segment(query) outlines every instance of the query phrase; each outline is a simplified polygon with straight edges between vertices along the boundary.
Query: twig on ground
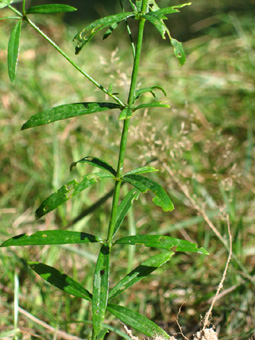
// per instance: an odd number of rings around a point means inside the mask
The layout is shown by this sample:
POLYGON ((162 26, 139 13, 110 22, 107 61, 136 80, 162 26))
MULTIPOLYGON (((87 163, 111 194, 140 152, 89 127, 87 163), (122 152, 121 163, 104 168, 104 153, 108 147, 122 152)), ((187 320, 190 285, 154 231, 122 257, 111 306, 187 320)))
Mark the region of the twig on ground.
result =
MULTIPOLYGON (((233 285, 233 286, 228 288, 224 290, 219 294, 218 295, 216 298, 216 301, 220 300, 221 298, 230 293, 236 289, 241 285, 239 284, 237 285, 233 285)), ((209 303, 211 304, 215 297, 213 297, 209 299, 208 302, 209 303)))
POLYGON ((120 321, 120 322, 123 326, 125 331, 129 337, 133 340, 139 340, 139 338, 135 336, 133 336, 132 331, 129 329, 128 328, 125 324, 120 321))
POLYGON ((176 322, 179 329, 180 333, 185 340, 189 340, 184 334, 182 330, 182 328, 180 324, 179 325, 179 321, 178 318, 179 320, 179 315, 181 312, 181 310, 183 306, 186 302, 184 302, 179 308, 177 315, 176 322))

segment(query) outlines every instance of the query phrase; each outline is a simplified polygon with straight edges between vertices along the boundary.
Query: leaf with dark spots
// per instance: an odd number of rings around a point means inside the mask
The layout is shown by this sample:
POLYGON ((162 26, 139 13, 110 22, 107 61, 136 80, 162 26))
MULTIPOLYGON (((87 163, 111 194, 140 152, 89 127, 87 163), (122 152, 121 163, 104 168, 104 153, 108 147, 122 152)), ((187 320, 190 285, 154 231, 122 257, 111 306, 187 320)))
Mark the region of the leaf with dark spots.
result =
POLYGON ((119 104, 103 102, 83 102, 85 103, 80 103, 66 104, 58 106, 53 108, 47 109, 32 116, 27 122, 22 125, 22 130, 34 127, 51 123, 57 121, 79 116, 90 114, 98 112, 101 112, 113 109, 120 109, 121 107, 119 104))

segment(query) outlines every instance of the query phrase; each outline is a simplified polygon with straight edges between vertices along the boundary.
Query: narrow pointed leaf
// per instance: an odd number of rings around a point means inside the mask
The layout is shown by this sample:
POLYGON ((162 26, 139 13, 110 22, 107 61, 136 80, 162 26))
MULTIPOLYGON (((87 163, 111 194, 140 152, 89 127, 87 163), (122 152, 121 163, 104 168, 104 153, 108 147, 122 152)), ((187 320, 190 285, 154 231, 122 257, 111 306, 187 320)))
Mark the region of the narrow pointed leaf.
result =
POLYGON ((179 12, 179 8, 183 8, 183 7, 191 5, 191 3, 183 3, 185 4, 176 5, 168 7, 163 8, 161 9, 157 6, 158 7, 157 10, 153 10, 152 12, 148 13, 148 15, 153 16, 157 18, 162 20, 163 19, 167 19, 167 17, 165 17, 165 15, 174 13, 178 13, 179 12))
POLYGON ((71 6, 63 4, 46 4, 44 5, 40 5, 34 6, 29 8, 26 13, 29 14, 47 14, 65 12, 70 12, 77 11, 77 9, 71 6))
POLYGON ((115 22, 115 23, 111 25, 107 31, 105 33, 103 37, 103 41, 104 40, 109 37, 118 26, 119 22, 115 22))
POLYGON ((42 125, 51 123, 57 121, 79 116, 105 111, 112 109, 121 109, 120 105, 114 103, 102 102, 103 103, 97 102, 86 102, 82 103, 78 103, 61 105, 53 108, 47 109, 34 115, 22 126, 22 130, 42 125))
POLYGON ((3 20, 15 19, 19 19, 20 21, 20 17, 10 16, 6 16, 8 17, 2 17, 1 16, 0 21, 3 20))
POLYGON ((115 176, 116 175, 116 171, 113 168, 113 167, 103 160, 96 157, 86 156, 88 157, 83 158, 80 160, 76 162, 73 162, 70 167, 70 171, 72 171, 73 167, 74 167, 79 163, 86 163, 90 164, 90 165, 95 167, 100 168, 109 172, 115 176))
POLYGON ((177 58, 178 58, 180 65, 184 64, 186 59, 184 51, 181 43, 175 39, 172 38, 168 29, 163 20, 166 19, 165 14, 175 13, 180 11, 178 9, 191 4, 192 3, 186 3, 178 5, 177 5, 170 7, 163 8, 153 12, 147 13, 144 17, 148 20, 157 28, 161 35, 164 40, 166 32, 170 39, 171 44, 174 48, 174 53, 177 58))
POLYGON ((131 117, 132 116, 132 112, 131 108, 127 107, 125 108, 121 111, 121 112, 119 116, 119 120, 123 120, 131 117))
POLYGON ((165 34, 169 32, 168 28, 167 27, 164 22, 163 22, 161 17, 158 17, 151 14, 156 12, 152 12, 145 15, 144 16, 145 18, 153 24, 160 33, 162 38, 162 39, 166 39, 165 34))
POLYGON ((146 246, 147 247, 151 247, 165 249, 169 251, 174 247, 176 247, 175 251, 178 252, 188 252, 197 253, 201 254, 208 255, 208 252, 203 248, 198 248, 197 245, 188 241, 175 238, 169 236, 153 235, 133 235, 135 236, 130 236, 124 237, 116 241, 115 240, 115 244, 126 244, 131 245, 142 244, 146 246))
POLYGON ((92 39, 94 35, 100 31, 121 21, 126 19, 126 18, 134 16, 134 12, 124 12, 126 13, 122 13, 105 17, 97 20, 93 22, 89 25, 84 28, 79 32, 78 32, 74 38, 74 41, 77 41, 76 50, 75 48, 75 53, 78 54, 85 45, 86 44, 92 39))
POLYGON ((188 4, 181 4, 183 5, 179 5, 168 7, 167 7, 160 9, 156 10, 158 11, 154 11, 148 14, 151 16, 153 16, 157 18, 165 19, 165 15, 168 14, 177 13, 180 11, 177 9, 183 7, 188 4))
POLYGON ((155 0, 149 0, 148 2, 150 6, 150 10, 154 12, 160 9, 155 0))
POLYGON ((129 175, 138 174, 147 173, 159 171, 153 167, 145 166, 146 167, 142 167, 134 169, 126 173, 125 172, 125 176, 129 175))
MULTIPOLYGON (((129 0, 129 2, 132 8, 136 13, 137 9, 139 11, 138 5, 139 7, 139 4, 143 1, 139 0, 136 0, 136 2, 135 6, 132 0, 129 0)), ((141 8, 140 9, 141 11, 141 8)))
POLYGON ((156 324, 142 315, 132 310, 122 306, 114 304, 109 304, 107 308, 108 311, 110 312, 122 322, 127 325, 128 325, 147 336, 154 338, 157 336, 158 337, 163 340, 165 339, 169 339, 170 337, 165 331, 156 324))
POLYGON ((132 189, 132 190, 128 192, 128 193, 124 198, 118 207, 116 221, 114 229, 114 234, 112 235, 115 235, 122 223, 128 212, 134 201, 135 200, 137 200, 139 195, 140 191, 136 189, 132 189))
POLYGON ((153 199, 154 204, 161 207, 164 211, 171 211, 174 209, 174 205, 165 191, 159 184, 148 178, 144 177, 143 176, 134 174, 135 175, 125 175, 122 179, 127 182, 131 184, 144 193, 150 190, 156 195, 153 199))
POLYGON ((14 83, 16 76, 17 65, 18 61, 19 47, 21 28, 21 21, 19 21, 14 27, 11 33, 8 46, 8 58, 7 56, 8 64, 8 71, 10 80, 14 85, 14 83))
POLYGON ((95 270, 93 288, 92 309, 93 317, 93 321, 94 335, 95 337, 100 333, 102 324, 104 319, 106 309, 108 297, 109 273, 109 245, 103 245, 100 251, 97 262, 95 270))
POLYGON ((0 247, 18 246, 37 245, 42 245, 65 244, 73 244, 102 242, 102 239, 93 235, 85 233, 79 232, 70 231, 62 230, 48 230, 44 231, 37 231, 36 233, 29 235, 25 234, 21 234, 13 237, 7 240, 0 245, 0 247))
POLYGON ((110 174, 101 172, 103 173, 97 173, 89 175, 83 176, 83 179, 79 182, 75 179, 69 182, 63 186, 56 192, 51 195, 45 200, 43 202, 40 206, 35 212, 36 218, 40 218, 51 211, 55 209, 71 198, 87 188, 92 185, 104 179, 110 178, 114 178, 114 176, 110 174))
POLYGON ((164 253, 156 255, 147 260, 133 270, 129 273, 112 288, 109 295, 109 300, 114 298, 120 294, 125 290, 136 283, 141 280, 148 275, 168 261, 169 261, 172 255, 174 255, 174 252, 166 252, 168 253, 164 253))
POLYGON ((0 8, 3 8, 9 5, 14 1, 12 0, 0 0, 0 8))
POLYGON ((136 111, 140 109, 150 108, 157 107, 163 107, 170 108, 170 105, 166 104, 167 103, 157 102, 151 102, 153 103, 148 103, 139 105, 134 108, 133 111, 136 111))
POLYGON ((59 289, 64 291, 67 293, 80 298, 90 301, 92 300, 92 296, 90 292, 88 291, 81 285, 73 279, 67 275, 50 266, 37 262, 28 262, 29 266, 46 281, 55 287, 59 288, 59 289))
POLYGON ((172 45, 174 48, 174 53, 177 58, 179 61, 180 65, 182 65, 184 64, 186 60, 185 53, 183 48, 182 43, 175 39, 171 38, 170 40, 172 45))
POLYGON ((160 86, 156 85, 154 86, 149 87, 145 88, 142 88, 138 90, 137 90, 135 94, 136 98, 138 98, 143 94, 149 92, 155 97, 154 89, 155 90, 161 90, 165 96, 167 96, 166 91, 160 86))

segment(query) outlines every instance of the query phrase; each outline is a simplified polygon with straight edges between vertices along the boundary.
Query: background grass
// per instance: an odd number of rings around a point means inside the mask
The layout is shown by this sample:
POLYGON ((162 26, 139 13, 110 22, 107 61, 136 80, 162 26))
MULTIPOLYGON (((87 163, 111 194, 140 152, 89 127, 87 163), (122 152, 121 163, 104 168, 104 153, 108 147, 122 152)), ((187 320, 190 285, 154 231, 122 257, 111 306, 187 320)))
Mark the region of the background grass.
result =
MULTIPOLYGON (((208 258, 195 255, 178 254, 165 266, 124 294, 120 302, 128 301, 128 307, 141 312, 159 324, 168 332, 178 333, 176 319, 180 306, 179 322, 188 338, 200 327, 201 316, 205 315, 223 272, 228 253, 182 191, 179 184, 186 186, 195 202, 206 212, 220 233, 228 239, 224 212, 229 213, 233 242, 233 252, 250 274, 254 278, 254 145, 254 21, 251 14, 223 11, 194 24, 190 30, 195 33, 184 44, 188 59, 184 67, 179 67, 167 42, 159 42, 158 37, 148 31, 143 50, 140 78, 140 86, 159 84, 165 88, 172 109, 153 110, 137 113, 132 122, 125 166, 127 170, 149 162, 161 170, 156 176, 175 202, 175 211, 170 214, 164 214, 152 204, 150 194, 141 196, 126 220, 121 233, 159 233, 193 241, 206 248, 211 254, 208 258), (164 170, 158 160, 165 162, 175 174, 174 179, 164 170)), ((117 160, 120 126, 117 113, 101 114, 55 123, 51 125, 21 132, 20 127, 33 113, 58 104, 106 99, 78 74, 39 37, 29 27, 23 29, 16 87, 10 85, 7 74, 6 49, 12 24, 1 22, 0 41, 1 132, 0 145, 1 182, 0 187, 1 240, 24 232, 29 233, 47 228, 67 228, 106 235, 111 200, 70 227, 70 222, 110 189, 112 185, 101 183, 39 221, 34 221, 34 211, 41 201, 70 178, 69 164, 87 155, 97 156, 116 164, 117 160)), ((11 339, 16 326, 13 319, 18 310, 19 337, 25 339, 37 337, 52 339, 54 333, 41 322, 87 340, 91 328, 82 321, 91 319, 90 310, 86 302, 69 296, 49 286, 27 268, 26 261, 39 261, 52 265, 70 275, 90 289, 98 249, 94 245, 83 247, 73 245, 61 247, 32 247, 1 249, 0 302, 0 338, 11 339), (19 282, 19 302, 15 301, 15 281, 15 272, 19 282), (36 316, 38 320, 31 320, 31 315, 36 316)), ((232 260, 224 286, 222 298, 217 302, 211 319, 222 339, 249 339, 255 330, 254 286, 241 268, 232 260)), ((103 43, 98 36, 75 60, 89 73, 106 87, 113 83, 113 91, 118 91, 123 99, 127 96, 132 60, 128 40, 124 39, 124 31, 120 31, 103 43)), ((135 251, 125 248, 114 249, 111 286, 130 269, 156 251, 136 247, 135 251)), ((72 55, 74 47, 71 41, 77 29, 53 18, 36 20, 40 27, 72 55)), ((77 171, 80 175, 91 171, 90 167, 78 165, 77 171)), ((108 323, 122 330, 118 322, 109 318, 108 323)), ((110 332, 109 339, 121 338, 110 332)))

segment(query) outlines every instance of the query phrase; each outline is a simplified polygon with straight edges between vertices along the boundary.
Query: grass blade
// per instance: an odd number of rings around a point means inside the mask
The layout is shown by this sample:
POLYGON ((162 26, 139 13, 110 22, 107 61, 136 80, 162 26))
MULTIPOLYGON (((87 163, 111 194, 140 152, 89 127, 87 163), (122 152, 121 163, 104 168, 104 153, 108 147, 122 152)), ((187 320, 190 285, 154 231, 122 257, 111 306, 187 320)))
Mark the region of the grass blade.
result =
POLYGON ((92 296, 90 292, 85 289, 84 287, 67 275, 50 266, 37 262, 28 262, 29 266, 39 275, 45 280, 52 285, 66 292, 67 293, 80 298, 90 301, 92 300, 92 296))
POLYGON ((124 175, 122 179, 127 182, 131 184, 144 193, 150 190, 156 195, 153 199, 154 204, 161 207, 164 211, 172 211, 174 208, 173 204, 169 197, 163 188, 157 183, 148 178, 139 175, 133 174, 135 175, 124 175))
POLYGON ((19 21, 14 27, 11 33, 8 46, 8 58, 7 56, 8 63, 8 71, 10 80, 12 84, 14 84, 16 76, 17 65, 18 61, 19 47, 21 28, 21 21, 19 21))
POLYGON ((137 267, 129 273, 113 287, 109 294, 109 300, 112 299, 120 294, 125 290, 136 283, 141 280, 148 275, 168 261, 169 261, 172 255, 174 255, 174 252, 166 252, 168 253, 164 253, 156 255, 150 258, 137 267))
POLYGON ((189 252, 202 254, 206 255, 210 254, 203 248, 198 248, 196 244, 188 241, 175 238, 169 236, 153 235, 135 235, 133 236, 129 236, 121 238, 113 244, 126 244, 131 245, 142 244, 147 247, 151 247, 165 249, 169 251, 174 247, 176 247, 175 252, 189 252))
POLYGON ((113 175, 115 176, 116 174, 116 172, 113 167, 103 160, 96 157, 86 156, 88 157, 83 158, 80 160, 72 163, 70 167, 70 171, 72 171, 73 167, 74 167, 79 163, 86 163, 90 164, 90 165, 95 167, 100 168, 109 172, 113 175))
POLYGON ((83 177, 82 181, 78 182, 74 179, 63 186, 56 192, 51 195, 46 199, 42 203, 39 207, 35 213, 37 219, 43 216, 56 208, 64 203, 71 198, 87 188, 92 185, 104 179, 110 178, 114 178, 114 176, 110 174, 101 172, 103 173, 90 174, 83 177))
POLYGON ((68 244, 89 243, 102 242, 102 239, 93 235, 81 232, 68 231, 64 230, 47 230, 45 231, 37 231, 36 233, 29 235, 25 234, 21 234, 13 237, 3 242, 0 247, 19 246, 36 245, 43 245, 64 244, 68 244))
POLYGON ((145 335, 150 337, 155 338, 156 335, 162 338, 162 340, 165 339, 169 339, 170 337, 165 331, 153 322, 142 315, 132 310, 122 306, 113 304, 109 304, 107 308, 108 311, 110 312, 121 321, 125 324, 126 324, 132 327, 145 335))
POLYGON ((109 245, 103 245, 101 249, 99 254, 98 259, 95 270, 93 288, 92 309, 93 317, 93 321, 94 337, 97 337, 101 330, 101 326, 104 320, 105 311, 106 309, 108 296, 109 274, 109 245))
POLYGON ((100 112, 112 109, 119 109, 121 108, 119 104, 103 102, 86 102, 82 103, 78 103, 61 105, 53 108, 47 109, 32 116, 30 118, 27 122, 22 125, 22 130, 34 127, 51 123, 57 121, 79 116, 100 112))

